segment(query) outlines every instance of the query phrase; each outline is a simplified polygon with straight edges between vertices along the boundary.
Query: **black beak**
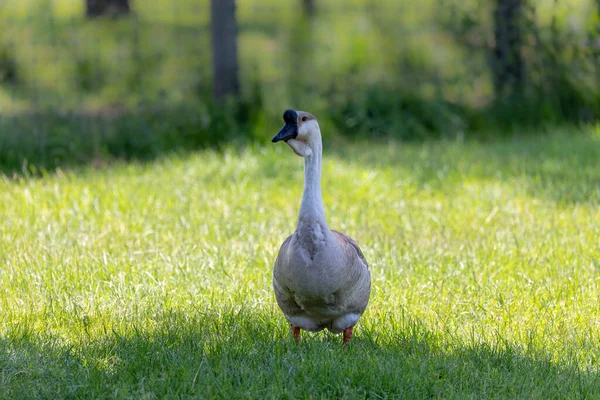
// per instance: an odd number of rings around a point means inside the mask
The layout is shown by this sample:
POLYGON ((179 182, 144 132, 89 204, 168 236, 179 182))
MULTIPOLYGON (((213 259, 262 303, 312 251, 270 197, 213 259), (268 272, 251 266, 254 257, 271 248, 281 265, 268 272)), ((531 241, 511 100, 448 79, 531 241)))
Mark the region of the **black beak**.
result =
POLYGON ((286 123, 281 129, 271 140, 274 143, 280 141, 286 141, 290 139, 295 139, 298 134, 298 127, 297 123, 286 123))
POLYGON ((287 142, 287 140, 296 138, 298 134, 298 130, 297 115, 296 111, 292 109, 288 109, 284 112, 283 117, 285 124, 277 134, 272 138, 272 142, 274 143, 282 140, 287 142))

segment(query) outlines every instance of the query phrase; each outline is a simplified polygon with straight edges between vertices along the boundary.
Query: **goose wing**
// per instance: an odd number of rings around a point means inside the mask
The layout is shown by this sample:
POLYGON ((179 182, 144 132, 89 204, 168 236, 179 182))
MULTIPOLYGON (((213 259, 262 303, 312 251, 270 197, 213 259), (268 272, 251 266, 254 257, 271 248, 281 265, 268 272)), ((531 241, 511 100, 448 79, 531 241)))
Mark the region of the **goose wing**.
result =
POLYGON ((286 316, 295 315, 302 312, 301 307, 296 302, 291 291, 279 282, 278 277, 281 273, 286 273, 282 270, 286 268, 281 258, 282 254, 286 254, 293 235, 289 235, 282 244, 275 262, 273 273, 273 285, 277 302, 279 306, 286 316))
POLYGON ((340 241, 348 246, 349 246, 355 250, 357 255, 364 265, 368 271, 369 267, 367 262, 360 248, 354 239, 343 233, 332 229, 332 233, 334 233, 340 241))

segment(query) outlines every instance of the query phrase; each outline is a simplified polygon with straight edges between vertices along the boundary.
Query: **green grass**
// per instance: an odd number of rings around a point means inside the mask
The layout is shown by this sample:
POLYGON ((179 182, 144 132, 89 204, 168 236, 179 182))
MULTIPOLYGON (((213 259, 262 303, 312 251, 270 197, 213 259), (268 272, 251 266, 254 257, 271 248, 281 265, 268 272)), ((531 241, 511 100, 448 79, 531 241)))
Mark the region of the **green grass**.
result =
POLYGON ((60 171, 43 177, 0 178, 0 398, 421 398, 598 398, 600 394, 600 168, 600 136, 596 127, 580 131, 550 132, 547 136, 489 142, 402 144, 326 143, 323 184, 329 226, 345 231, 358 241, 371 265, 373 289, 369 308, 356 329, 351 347, 343 351, 340 336, 305 333, 300 346, 292 342, 271 290, 271 270, 280 243, 293 231, 302 188, 302 162, 285 147, 264 142, 249 147, 166 156, 151 163, 119 163, 97 171, 90 167, 60 171))

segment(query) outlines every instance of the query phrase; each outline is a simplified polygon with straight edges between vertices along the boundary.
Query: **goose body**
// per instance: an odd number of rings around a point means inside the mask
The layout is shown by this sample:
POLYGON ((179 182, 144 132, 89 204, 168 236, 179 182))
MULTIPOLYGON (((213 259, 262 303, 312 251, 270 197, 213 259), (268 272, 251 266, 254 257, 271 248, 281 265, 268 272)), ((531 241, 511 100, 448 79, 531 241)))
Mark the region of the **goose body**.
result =
POLYGON ((292 110, 286 110, 284 114, 285 125, 271 141, 284 141, 293 149, 296 154, 304 158, 305 179, 302 200, 295 232, 284 241, 275 262, 273 273, 273 285, 277 302, 290 325, 295 339, 299 340, 300 329, 311 331, 319 331, 326 328, 334 333, 344 333, 344 343, 348 343, 352 335, 352 329, 366 308, 370 297, 370 273, 367 262, 357 243, 345 234, 334 230, 330 230, 326 222, 320 187, 322 144, 320 129, 317 120, 310 113, 292 110))

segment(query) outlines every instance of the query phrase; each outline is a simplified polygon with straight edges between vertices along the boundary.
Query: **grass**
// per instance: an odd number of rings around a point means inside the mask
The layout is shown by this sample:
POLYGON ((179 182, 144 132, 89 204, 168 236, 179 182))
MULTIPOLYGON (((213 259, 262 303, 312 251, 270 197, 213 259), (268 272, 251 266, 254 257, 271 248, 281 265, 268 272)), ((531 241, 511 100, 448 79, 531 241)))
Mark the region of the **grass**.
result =
POLYGON ((371 265, 373 285, 371 304, 356 329, 352 345, 344 352, 339 335, 305 333, 300 346, 292 342, 271 290, 271 270, 280 243, 293 231, 301 193, 302 163, 288 148, 264 142, 253 146, 166 156, 151 163, 118 163, 100 170, 87 167, 33 177, 3 178, 0 185, 0 398, 469 398, 598 398, 600 394, 599 358, 600 350, 600 169, 600 139, 597 129, 587 128, 582 132, 552 130, 547 136, 478 143, 441 142, 405 145, 395 142, 376 144, 327 142, 324 167, 324 198, 330 225, 355 236, 371 265))

